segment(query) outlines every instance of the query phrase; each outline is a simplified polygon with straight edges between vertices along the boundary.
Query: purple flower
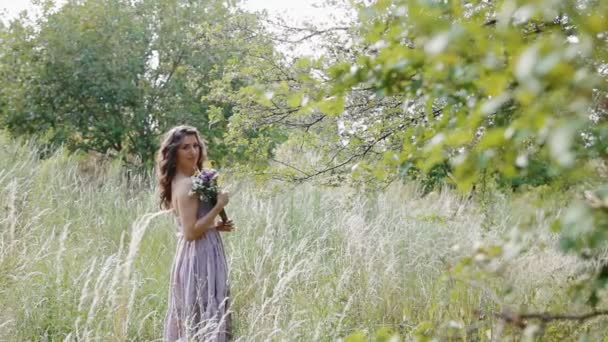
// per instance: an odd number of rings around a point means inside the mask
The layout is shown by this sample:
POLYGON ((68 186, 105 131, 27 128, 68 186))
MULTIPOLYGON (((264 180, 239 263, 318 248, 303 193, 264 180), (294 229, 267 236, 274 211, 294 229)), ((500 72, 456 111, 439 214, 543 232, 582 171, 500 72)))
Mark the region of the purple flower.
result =
MULTIPOLYGON (((216 169, 210 168, 204 168, 206 169, 199 170, 196 174, 192 176, 192 188, 190 192, 191 195, 197 195, 201 201, 210 201, 212 205, 215 205, 217 201, 217 197, 219 189, 216 179, 219 175, 216 169)), ((225 223, 228 219, 224 209, 221 210, 220 215, 225 223)))
POLYGON ((199 172, 196 176, 196 177, 200 179, 205 183, 209 183, 213 180, 218 176, 218 174, 216 170, 211 168, 212 169, 204 169, 199 172))

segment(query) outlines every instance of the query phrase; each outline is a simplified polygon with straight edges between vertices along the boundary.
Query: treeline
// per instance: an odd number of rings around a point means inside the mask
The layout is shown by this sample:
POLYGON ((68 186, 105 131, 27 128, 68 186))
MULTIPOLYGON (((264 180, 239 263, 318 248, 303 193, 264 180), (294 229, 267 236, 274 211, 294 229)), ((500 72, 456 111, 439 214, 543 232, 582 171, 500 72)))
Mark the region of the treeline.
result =
POLYGON ((91 151, 117 156, 129 164, 150 167, 160 134, 173 125, 185 123, 197 126, 210 145, 211 159, 234 169, 292 181, 319 179, 333 185, 353 178, 383 184, 399 179, 418 178, 431 187, 448 182, 465 190, 489 180, 501 186, 538 185, 559 181, 564 184, 596 174, 602 168, 608 146, 606 82, 607 78, 607 5, 600 1, 472 2, 413 1, 403 0, 343 3, 357 14, 326 25, 295 25, 285 20, 245 12, 233 1, 152 0, 148 1, 90 0, 69 2, 57 8, 47 1, 39 4, 41 15, 34 21, 22 16, 0 27, 0 124, 14 135, 35 136, 52 145, 64 144, 72 150, 91 151), (320 57, 301 58, 287 55, 294 47, 315 38, 320 57))
MULTIPOLYGON (((239 159, 238 151, 229 152, 222 136, 233 113, 233 104, 208 98, 213 82, 224 78, 226 65, 244 65, 249 54, 273 55, 273 45, 264 35, 258 16, 243 11, 232 1, 203 1, 155 0, 149 1, 87 0, 68 2, 58 7, 47 1, 39 5, 41 15, 37 18, 22 16, 0 26, 0 125, 16 136, 34 136, 52 146, 66 145, 72 151, 96 152, 121 158, 130 165, 149 167, 160 135, 171 126, 184 123, 197 126, 210 146, 211 159, 221 164, 228 158, 239 159)), ((235 90, 242 86, 238 79, 233 79, 228 86, 235 90)))

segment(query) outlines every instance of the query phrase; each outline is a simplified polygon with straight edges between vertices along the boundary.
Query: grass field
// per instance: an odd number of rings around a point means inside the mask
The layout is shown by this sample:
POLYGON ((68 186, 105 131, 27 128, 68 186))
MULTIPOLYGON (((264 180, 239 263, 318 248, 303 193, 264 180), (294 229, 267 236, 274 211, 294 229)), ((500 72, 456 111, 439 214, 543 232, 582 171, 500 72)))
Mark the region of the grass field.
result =
MULTIPOLYGON (((275 188, 255 186, 251 182, 231 180, 229 185, 236 190, 227 210, 238 226, 235 232, 223 234, 229 261, 236 339, 242 341, 324 341, 363 337, 372 340, 392 330, 404 340, 423 339, 437 332, 440 340, 518 340, 531 331, 519 333, 501 324, 492 313, 508 307, 533 311, 569 312, 580 308, 567 299, 567 282, 586 266, 555 251, 556 238, 547 227, 563 203, 544 194, 545 208, 532 213, 533 233, 521 235, 532 242, 528 250, 500 265, 504 269, 500 277, 481 276, 467 280, 452 272, 459 257, 470 254, 474 245, 498 240, 522 220, 518 203, 530 203, 528 198, 496 193, 482 201, 446 189, 423 196, 415 184, 393 185, 381 194, 360 193, 350 188, 321 188, 310 184, 275 188), (505 284, 513 285, 505 295, 505 284)), ((15 341, 80 340, 115 341, 145 341, 162 339, 162 324, 166 308, 170 268, 175 246, 174 224, 170 214, 159 212, 151 180, 135 177, 127 181, 118 163, 100 166, 60 151, 45 160, 38 160, 38 148, 33 144, 21 144, 4 137, 0 138, 0 340, 15 341)), ((605 337, 607 321, 600 318, 583 324, 558 323, 545 327, 545 340, 571 340, 586 332, 594 341, 605 337)))

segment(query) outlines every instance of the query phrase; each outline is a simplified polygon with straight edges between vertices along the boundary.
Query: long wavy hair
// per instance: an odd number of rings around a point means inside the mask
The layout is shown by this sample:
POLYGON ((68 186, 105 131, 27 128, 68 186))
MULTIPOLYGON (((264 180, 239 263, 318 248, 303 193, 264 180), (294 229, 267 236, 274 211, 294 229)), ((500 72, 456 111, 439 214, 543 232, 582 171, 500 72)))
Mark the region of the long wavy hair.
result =
POLYGON ((199 157, 196 164, 199 170, 202 168, 202 164, 207 158, 206 144, 195 127, 182 125, 171 128, 164 136, 156 156, 156 175, 161 209, 167 209, 171 208, 172 194, 172 182, 177 170, 177 152, 182 140, 186 136, 191 135, 195 136, 199 146, 199 157))

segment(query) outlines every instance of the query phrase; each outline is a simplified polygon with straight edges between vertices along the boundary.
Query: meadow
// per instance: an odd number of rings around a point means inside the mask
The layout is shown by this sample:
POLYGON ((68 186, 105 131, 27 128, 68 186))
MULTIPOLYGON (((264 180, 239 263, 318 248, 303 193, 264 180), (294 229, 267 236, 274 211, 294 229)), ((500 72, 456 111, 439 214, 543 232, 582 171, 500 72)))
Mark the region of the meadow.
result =
MULTIPOLYGON (((563 205, 564 194, 518 195, 493 192, 491 198, 464 195, 446 187, 425 195, 416 183, 394 184, 378 194, 347 187, 324 188, 313 184, 256 184, 244 178, 226 180, 234 193, 226 211, 238 225, 234 232, 223 234, 229 263, 236 341, 336 341, 383 340, 397 333, 396 340, 451 340, 466 341, 518 340, 529 334, 504 324, 494 313, 509 307, 556 312, 576 310, 576 303, 569 302, 566 289, 569 282, 585 264, 555 251, 556 238, 548 227, 563 205), (475 246, 500 240, 527 216, 535 229, 524 237, 532 240, 529 249, 504 262, 500 276, 486 276, 478 283, 453 271, 461 257, 470 255, 475 246), (543 209, 532 209, 529 204, 541 198, 543 209), (506 292, 503 284, 514 284, 506 292), (527 208, 533 215, 521 214, 527 208)), ((41 148, 34 143, 0 137, 0 340, 13 341, 148 341, 161 340, 171 264, 175 247, 175 227, 172 214, 159 211, 152 178, 143 176, 127 176, 118 162, 100 163, 59 150, 41 160, 41 148)), ((545 340, 570 340, 585 332, 593 341, 606 337, 606 319, 599 318, 583 324, 560 322, 545 327, 545 340)))

